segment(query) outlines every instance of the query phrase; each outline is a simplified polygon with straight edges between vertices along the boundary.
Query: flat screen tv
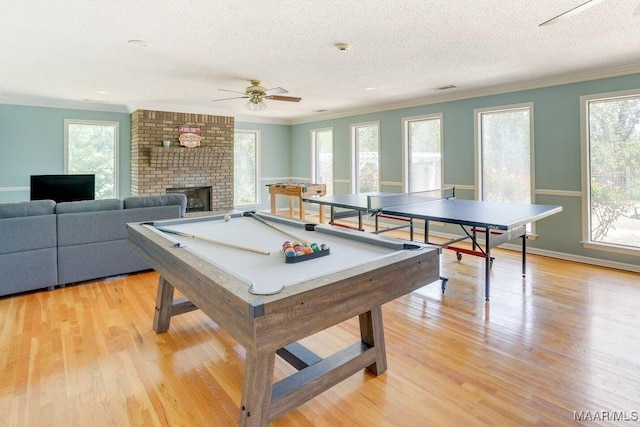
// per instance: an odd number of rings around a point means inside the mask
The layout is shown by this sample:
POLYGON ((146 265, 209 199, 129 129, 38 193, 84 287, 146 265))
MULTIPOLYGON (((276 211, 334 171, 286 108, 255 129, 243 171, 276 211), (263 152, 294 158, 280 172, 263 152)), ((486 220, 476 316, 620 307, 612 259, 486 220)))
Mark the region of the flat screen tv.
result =
POLYGON ((87 200, 95 200, 95 175, 91 174, 67 174, 65 175, 32 175, 30 183, 30 200, 39 200, 50 199, 57 202, 61 202, 87 200))

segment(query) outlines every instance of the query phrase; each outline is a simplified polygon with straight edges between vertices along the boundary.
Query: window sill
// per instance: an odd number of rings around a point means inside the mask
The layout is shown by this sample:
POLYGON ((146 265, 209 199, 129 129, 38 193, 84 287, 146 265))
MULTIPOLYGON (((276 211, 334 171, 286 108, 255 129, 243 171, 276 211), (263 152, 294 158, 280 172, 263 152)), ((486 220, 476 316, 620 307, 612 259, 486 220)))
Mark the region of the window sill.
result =
POLYGON ((636 248, 616 245, 604 243, 591 242, 581 241, 582 245, 587 249, 599 250, 603 251, 616 253, 635 256, 640 256, 640 247, 636 248))

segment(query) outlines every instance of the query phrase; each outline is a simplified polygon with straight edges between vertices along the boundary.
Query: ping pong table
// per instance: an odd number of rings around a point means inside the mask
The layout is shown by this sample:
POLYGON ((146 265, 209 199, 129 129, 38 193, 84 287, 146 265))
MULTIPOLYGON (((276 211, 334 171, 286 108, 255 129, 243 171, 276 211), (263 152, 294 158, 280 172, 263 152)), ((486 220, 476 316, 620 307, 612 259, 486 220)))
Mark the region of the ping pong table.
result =
MULTIPOLYGON (((492 266, 491 248, 517 238, 522 239, 522 277, 526 276, 526 225, 562 211, 562 206, 527 204, 519 204, 457 199, 454 187, 429 191, 403 194, 377 192, 306 198, 305 201, 330 207, 330 224, 337 226, 345 226, 335 220, 354 215, 358 217, 358 229, 363 230, 363 216, 370 215, 374 218, 375 233, 380 233, 404 227, 410 227, 410 240, 414 238, 414 220, 424 220, 424 242, 447 249, 456 251, 457 260, 461 261, 462 253, 485 258, 485 300, 490 301, 490 270, 492 266), (462 236, 443 243, 434 243, 429 241, 429 221, 459 225, 464 232, 462 236), (379 218, 388 218, 406 222, 406 224, 380 230, 379 218), (465 240, 471 240, 471 249, 456 244, 465 240), (484 245, 479 240, 479 236, 484 236, 484 245)), ((444 293, 446 278, 441 286, 444 293)))

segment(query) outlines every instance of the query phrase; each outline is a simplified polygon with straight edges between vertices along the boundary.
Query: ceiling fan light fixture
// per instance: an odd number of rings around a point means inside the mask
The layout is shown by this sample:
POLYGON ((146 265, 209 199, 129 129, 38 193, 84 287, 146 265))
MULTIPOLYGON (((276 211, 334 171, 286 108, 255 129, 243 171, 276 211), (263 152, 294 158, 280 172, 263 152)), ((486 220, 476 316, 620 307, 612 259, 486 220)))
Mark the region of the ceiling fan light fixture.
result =
POLYGON ((251 97, 245 106, 248 110, 255 111, 261 111, 267 109, 267 105, 266 104, 262 99, 261 97, 251 97))

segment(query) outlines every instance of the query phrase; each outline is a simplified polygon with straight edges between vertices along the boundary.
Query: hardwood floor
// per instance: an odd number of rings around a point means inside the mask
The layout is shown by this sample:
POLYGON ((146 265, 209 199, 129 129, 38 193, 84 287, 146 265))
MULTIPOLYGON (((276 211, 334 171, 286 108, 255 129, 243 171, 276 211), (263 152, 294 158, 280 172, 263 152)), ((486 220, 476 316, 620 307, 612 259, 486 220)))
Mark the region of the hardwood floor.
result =
MULTIPOLYGON (((521 279, 519 253, 494 249, 491 303, 484 303, 482 260, 465 255, 460 263, 449 250, 441 258, 442 274, 450 278, 446 294, 441 294, 438 282, 383 306, 389 370, 377 377, 361 372, 272 423, 277 426, 509 426, 640 425, 640 275, 631 273, 529 255, 527 279, 521 279), (597 421, 576 423, 574 416, 578 412, 597 421)), ((237 423, 244 365, 244 349, 198 310, 173 319, 169 332, 157 335, 152 330, 157 274, 148 272, 0 299, 0 426, 233 426, 237 423)), ((305 344, 323 356, 359 339, 357 318, 306 339, 305 344)), ((276 360, 276 375, 279 379, 293 371, 285 362, 276 360)))

